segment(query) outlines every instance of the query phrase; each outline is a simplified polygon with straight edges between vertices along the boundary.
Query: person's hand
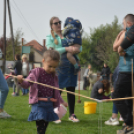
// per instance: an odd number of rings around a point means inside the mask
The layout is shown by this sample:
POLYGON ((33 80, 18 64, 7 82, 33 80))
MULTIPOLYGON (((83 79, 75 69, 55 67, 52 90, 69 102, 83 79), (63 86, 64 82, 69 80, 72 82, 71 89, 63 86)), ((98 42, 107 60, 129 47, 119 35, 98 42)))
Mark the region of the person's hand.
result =
POLYGON ((16 78, 20 84, 21 83, 23 82, 23 76, 21 75, 17 75, 16 78))
POLYGON ((51 98, 50 97, 50 101, 55 102, 57 102, 57 99, 51 98))
POLYGON ((66 107, 68 106, 68 103, 66 102, 61 103, 66 107))
POLYGON ((71 46, 67 47, 65 47, 66 51, 72 53, 73 53, 73 47, 71 46))
POLYGON ((125 56, 127 54, 125 52, 121 52, 120 51, 119 56, 125 56))

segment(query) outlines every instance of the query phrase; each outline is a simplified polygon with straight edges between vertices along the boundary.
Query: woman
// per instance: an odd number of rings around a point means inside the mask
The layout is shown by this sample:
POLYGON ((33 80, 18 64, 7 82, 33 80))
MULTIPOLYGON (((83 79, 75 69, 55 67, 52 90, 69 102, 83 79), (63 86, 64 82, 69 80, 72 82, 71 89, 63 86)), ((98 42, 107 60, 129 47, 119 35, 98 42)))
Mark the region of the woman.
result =
POLYGON ((109 97, 105 96, 105 92, 108 93, 109 93, 110 85, 110 83, 106 80, 101 80, 103 81, 98 81, 94 84, 91 94, 91 98, 99 99, 100 100, 105 99, 109 99, 109 97))
MULTIPOLYGON (((15 60, 16 60, 14 64, 13 68, 15 71, 16 76, 17 75, 21 75, 22 71, 22 66, 21 59, 19 54, 16 54, 15 56, 15 60)), ((15 96, 19 96, 19 92, 21 88, 21 87, 16 80, 15 78, 14 81, 14 82, 16 86, 16 93, 11 95, 15 96)))
MULTIPOLYGON (((22 57, 22 74, 25 79, 28 75, 29 73, 29 64, 28 59, 26 54, 23 54, 22 57)), ((25 95, 29 93, 29 89, 24 89, 23 87, 22 92, 22 94, 25 95)))
POLYGON ((0 71, 0 118, 10 118, 11 116, 4 111, 4 106, 8 93, 9 89, 6 81, 2 73, 1 68, 0 71))
MULTIPOLYGON (((62 88, 66 88, 67 91, 75 92, 75 88, 77 83, 77 75, 74 75, 74 66, 68 61, 67 56, 67 52, 71 52, 71 54, 74 50, 76 52, 74 47, 66 45, 66 39, 62 36, 61 29, 61 22, 58 17, 52 17, 50 21, 51 33, 51 34, 46 37, 46 45, 47 49, 52 48, 53 48, 59 52, 61 56, 61 62, 57 71, 58 75, 59 83, 59 88, 64 89, 62 88)), ((68 103, 70 116, 69 115, 69 120, 73 122, 79 122, 79 121, 75 115, 74 113, 75 101, 75 96, 71 94, 67 94, 68 103)))

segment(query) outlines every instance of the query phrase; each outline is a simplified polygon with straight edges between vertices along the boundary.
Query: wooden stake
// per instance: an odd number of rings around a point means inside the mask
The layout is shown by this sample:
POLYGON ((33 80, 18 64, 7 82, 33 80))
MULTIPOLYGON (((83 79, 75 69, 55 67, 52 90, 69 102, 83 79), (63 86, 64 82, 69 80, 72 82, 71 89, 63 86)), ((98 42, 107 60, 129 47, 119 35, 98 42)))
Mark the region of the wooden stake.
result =
MULTIPOLYGON (((132 66, 131 64, 132 70, 132 96, 134 97, 133 82, 134 82, 133 79, 133 59, 131 59, 132 66)), ((134 98, 133 101, 133 106, 132 104, 133 108, 133 130, 134 128, 134 98)))
MULTIPOLYGON (((79 71, 78 76, 78 92, 80 95, 80 83, 81 71, 79 71)), ((78 96, 78 101, 76 102, 81 103, 80 96, 78 96)))

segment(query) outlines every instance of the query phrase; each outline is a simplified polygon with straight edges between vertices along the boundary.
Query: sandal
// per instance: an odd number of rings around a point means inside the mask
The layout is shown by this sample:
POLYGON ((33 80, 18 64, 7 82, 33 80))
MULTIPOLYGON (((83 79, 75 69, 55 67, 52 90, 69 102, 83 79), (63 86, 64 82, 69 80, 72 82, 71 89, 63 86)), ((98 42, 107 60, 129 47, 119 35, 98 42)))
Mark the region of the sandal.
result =
POLYGON ((78 120, 75 114, 72 114, 69 118, 70 121, 75 122, 79 122, 79 118, 78 120))

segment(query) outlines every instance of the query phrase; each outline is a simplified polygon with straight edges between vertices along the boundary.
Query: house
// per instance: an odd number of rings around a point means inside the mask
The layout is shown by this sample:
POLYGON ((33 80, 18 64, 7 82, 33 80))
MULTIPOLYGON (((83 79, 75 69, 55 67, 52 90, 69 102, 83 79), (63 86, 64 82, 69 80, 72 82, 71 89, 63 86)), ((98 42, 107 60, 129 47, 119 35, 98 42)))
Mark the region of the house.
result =
POLYGON ((27 54, 29 58, 30 61, 33 61, 34 66, 36 67, 40 67, 42 64, 43 54, 47 49, 45 45, 45 40, 43 40, 43 46, 39 44, 36 40, 33 40, 24 45, 22 46, 29 46, 30 48, 30 54, 27 54), (31 55, 32 52, 32 58, 30 55, 31 55))

